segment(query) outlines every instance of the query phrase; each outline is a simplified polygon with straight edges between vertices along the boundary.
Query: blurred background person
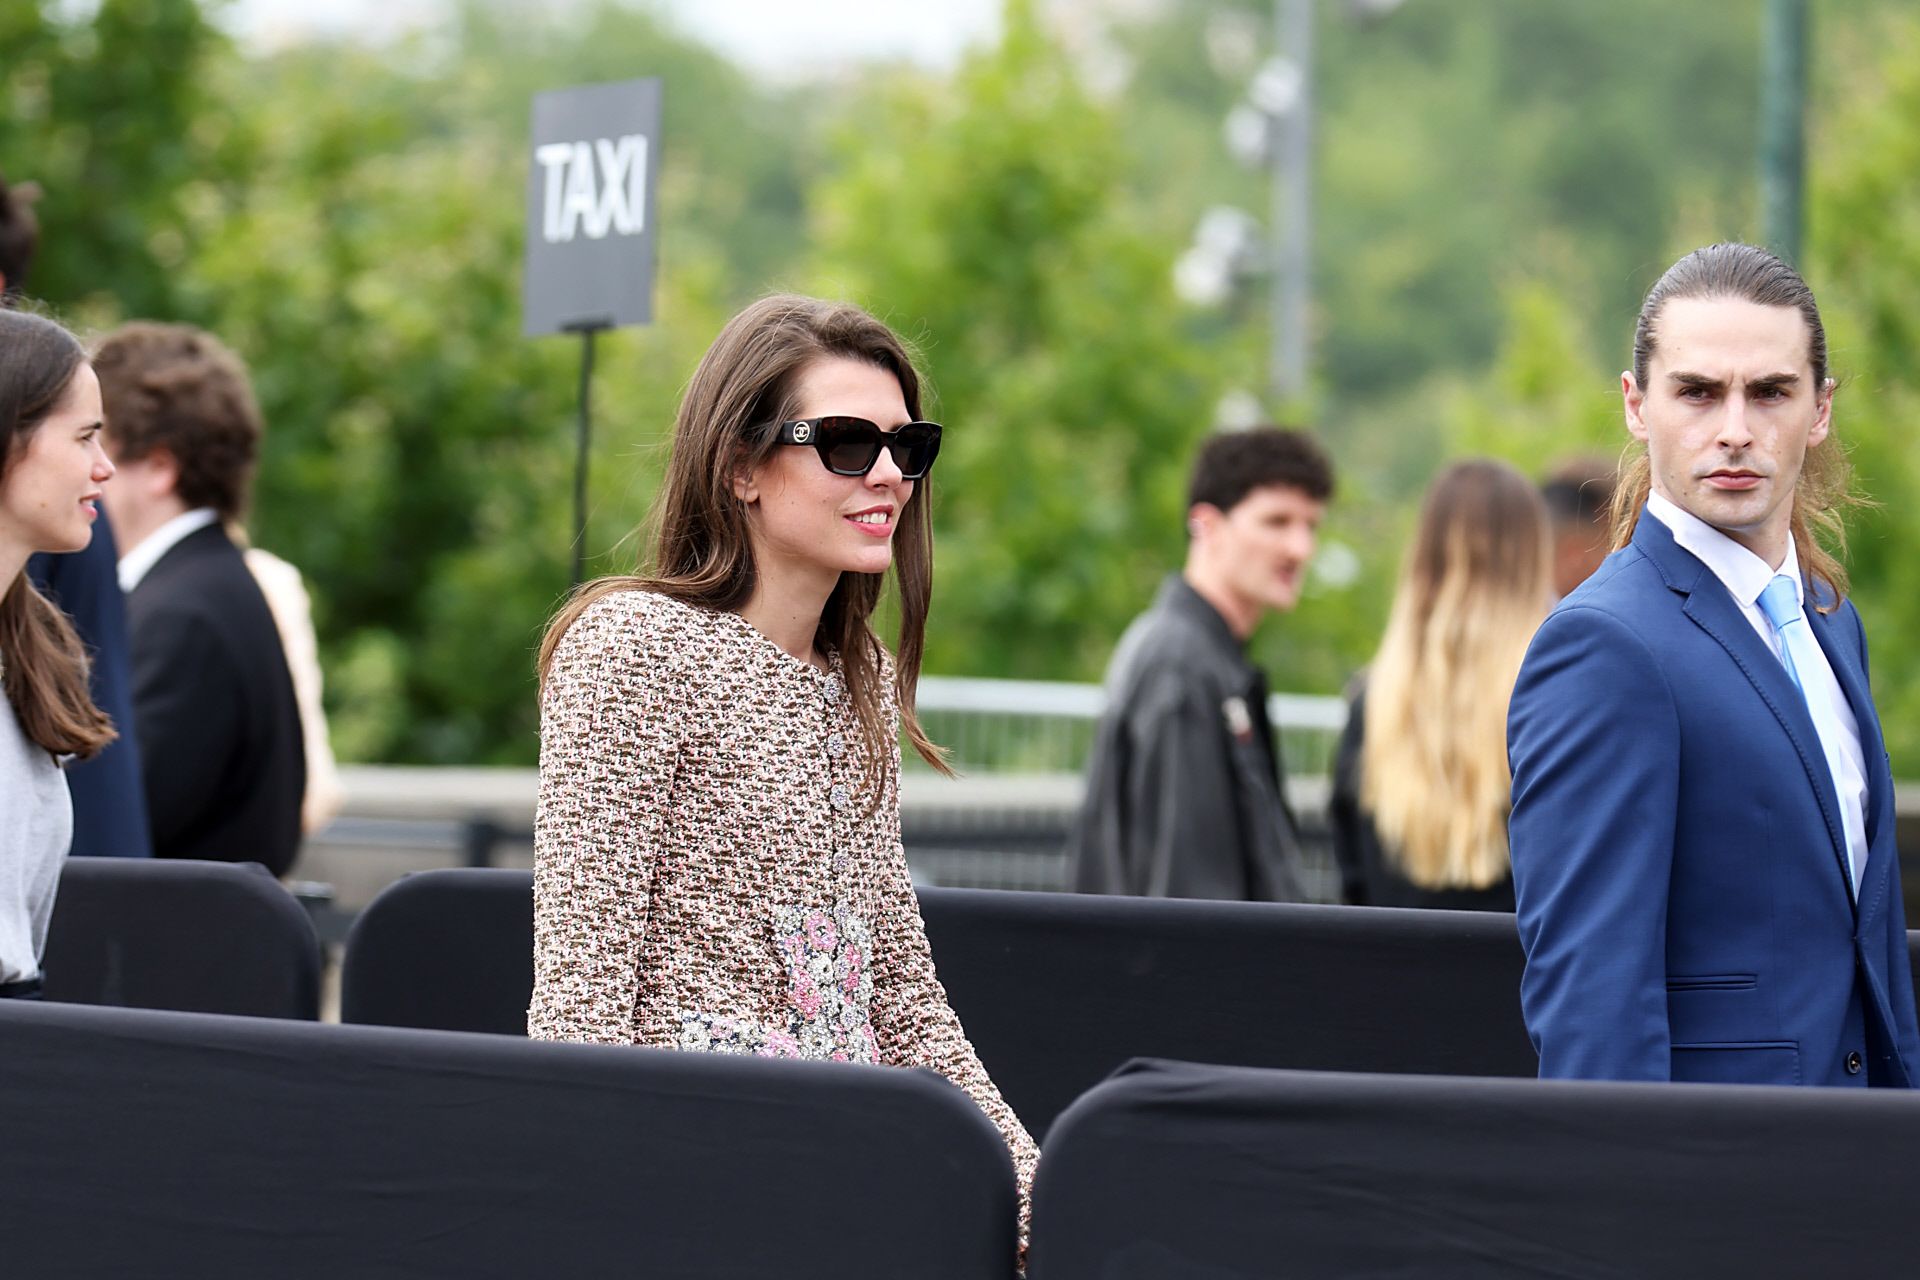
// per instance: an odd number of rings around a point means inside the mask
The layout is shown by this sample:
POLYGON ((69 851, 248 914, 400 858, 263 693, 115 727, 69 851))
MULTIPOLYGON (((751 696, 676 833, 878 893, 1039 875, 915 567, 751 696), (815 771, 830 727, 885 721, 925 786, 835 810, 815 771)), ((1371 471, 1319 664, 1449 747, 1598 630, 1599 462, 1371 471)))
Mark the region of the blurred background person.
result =
MULTIPOLYGON (((131 727, 132 702, 124 601, 116 576, 118 550, 111 523, 101 509, 85 549, 68 554, 37 553, 28 560, 27 573, 41 594, 67 614, 89 656, 91 698, 110 718, 118 735, 90 759, 69 764, 66 775, 73 799, 72 852, 73 856, 149 856, 151 849, 136 736, 131 727)), ((8 184, 0 177, 0 301, 19 295, 40 244, 40 228, 32 206, 40 191, 35 183, 8 184)))
POLYGON ((134 680, 135 723, 141 739, 145 789, 156 856, 260 862, 277 876, 290 869, 298 849, 305 774, 301 719, 280 636, 264 596, 222 523, 244 517, 264 425, 241 360, 210 334, 185 326, 139 322, 124 326, 104 338, 95 355, 107 416, 106 446, 120 473, 111 504, 126 542, 117 570, 127 603, 134 680))
POLYGON ((113 738, 113 726, 89 696, 86 651, 65 616, 41 596, 23 570, 30 554, 41 551, 70 552, 85 546, 92 534, 102 488, 115 472, 100 444, 102 413, 98 384, 77 339, 49 320, 0 310, 0 583, 0 679, 6 695, 0 710, 0 998, 35 998, 40 991, 40 965, 59 877, 71 837, 72 804, 60 764, 64 756, 91 757, 113 738))
POLYGON ((1189 488, 1187 561, 1183 572, 1167 577, 1151 608, 1127 627, 1105 676, 1107 705, 1096 733, 1083 806, 1068 846, 1073 887, 1084 892, 1241 900, 1298 901, 1304 896, 1297 822, 1287 801, 1280 747, 1267 713, 1268 677, 1245 656, 1247 642, 1264 615, 1292 610, 1304 582, 1333 482, 1332 465, 1319 443, 1303 432, 1268 427, 1213 436, 1198 451, 1189 488))
POLYGON ((1553 468, 1540 489, 1551 521, 1553 592, 1557 599, 1568 595, 1597 569, 1612 548, 1610 510, 1617 466, 1612 460, 1594 454, 1566 459, 1553 468))
POLYGON ((298 704, 306 766, 306 780, 301 809, 301 829, 306 836, 322 829, 339 813, 344 801, 323 702, 323 677, 310 596, 298 567, 261 547, 252 546, 245 528, 236 521, 226 526, 230 540, 241 549, 248 569, 265 598, 279 634, 298 704))
POLYGON ((1506 828, 1510 797, 1505 726, 1509 694, 1531 637, 1550 607, 1549 527, 1542 497, 1518 470, 1495 460, 1467 460, 1448 466, 1429 489, 1378 653, 1357 687, 1336 756, 1330 817, 1346 898, 1356 904, 1512 911, 1514 906, 1506 828))
POLYGON ((38 184, 27 182, 9 184, 0 174, 0 299, 10 299, 23 291, 27 274, 39 247, 39 226, 33 207, 40 195, 38 184))

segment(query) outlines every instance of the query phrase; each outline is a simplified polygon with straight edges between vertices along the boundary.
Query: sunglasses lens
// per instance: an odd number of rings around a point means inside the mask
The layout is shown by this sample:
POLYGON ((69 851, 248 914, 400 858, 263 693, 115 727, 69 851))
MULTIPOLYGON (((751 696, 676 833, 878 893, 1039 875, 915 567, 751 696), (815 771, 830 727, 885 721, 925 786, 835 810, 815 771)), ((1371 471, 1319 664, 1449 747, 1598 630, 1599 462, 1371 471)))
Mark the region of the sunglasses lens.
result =
POLYGON ((939 427, 926 423, 914 423, 901 428, 890 445, 893 460, 904 478, 917 479, 929 469, 937 452, 939 440, 939 427))
POLYGON ((820 423, 818 445, 821 457, 831 471, 845 475, 861 475, 866 473, 877 458, 881 443, 880 429, 874 424, 859 418, 829 418, 820 423))

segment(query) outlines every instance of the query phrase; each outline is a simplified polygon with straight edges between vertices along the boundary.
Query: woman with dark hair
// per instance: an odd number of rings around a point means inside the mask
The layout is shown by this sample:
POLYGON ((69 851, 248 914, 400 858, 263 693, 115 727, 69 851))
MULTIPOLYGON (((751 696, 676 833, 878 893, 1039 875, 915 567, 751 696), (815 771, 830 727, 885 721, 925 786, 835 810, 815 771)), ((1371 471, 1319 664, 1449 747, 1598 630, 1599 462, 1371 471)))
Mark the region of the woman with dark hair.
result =
POLYGON ((0 948, 0 997, 38 997, 41 959, 60 870, 72 836, 72 808, 60 757, 90 757, 115 737, 114 729, 89 696, 86 653, 65 616, 42 597, 24 571, 33 552, 72 552, 89 545, 102 487, 114 472, 98 439, 103 422, 99 384, 78 341, 59 325, 34 315, 0 310, 0 583, 0 681, 7 695, 0 709, 0 948))
POLYGON ((920 378, 898 337, 861 309, 807 298, 776 295, 753 304, 726 325, 696 370, 680 406, 657 514, 652 574, 601 579, 582 588, 553 621, 540 650, 543 703, 535 882, 535 980, 528 1032, 542 1038, 933 1068, 964 1088, 1001 1130, 1027 1187, 1037 1150, 984 1071, 938 983, 899 839, 899 736, 938 770, 946 765, 912 712, 931 588, 932 539, 926 485, 942 429, 921 419, 920 378), (890 570, 898 590, 898 656, 889 656, 869 622, 890 570))
POLYGON ((1429 489, 1378 653, 1353 703, 1336 758, 1330 816, 1348 902, 1370 905, 1512 910, 1515 905, 1505 832, 1511 796, 1505 730, 1509 694, 1529 642, 1551 605, 1551 560, 1546 507, 1534 486, 1511 466, 1492 460, 1466 460, 1446 468, 1429 489))

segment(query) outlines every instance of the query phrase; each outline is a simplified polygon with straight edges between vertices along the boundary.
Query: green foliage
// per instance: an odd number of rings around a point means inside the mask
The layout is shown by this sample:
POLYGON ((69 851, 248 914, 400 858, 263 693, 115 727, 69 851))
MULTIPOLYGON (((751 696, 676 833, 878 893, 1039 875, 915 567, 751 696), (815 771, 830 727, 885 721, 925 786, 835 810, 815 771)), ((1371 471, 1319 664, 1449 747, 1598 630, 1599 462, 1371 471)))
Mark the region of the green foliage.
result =
POLYGON ((194 0, 102 0, 89 23, 73 25, 52 16, 57 6, 38 0, 14 0, 0 9, 0 170, 12 180, 35 179, 44 190, 37 214, 49 229, 31 277, 32 289, 83 318, 95 314, 166 314, 173 308, 175 276, 198 247, 186 232, 182 194, 206 166, 223 124, 199 73, 225 46, 194 0))
POLYGON ((1596 375, 1593 346, 1564 294, 1537 281, 1524 281, 1502 292, 1504 338, 1486 375, 1452 388, 1446 413, 1449 453, 1498 456, 1532 474, 1545 474, 1559 460, 1571 454, 1619 452, 1627 443, 1618 384, 1596 375))

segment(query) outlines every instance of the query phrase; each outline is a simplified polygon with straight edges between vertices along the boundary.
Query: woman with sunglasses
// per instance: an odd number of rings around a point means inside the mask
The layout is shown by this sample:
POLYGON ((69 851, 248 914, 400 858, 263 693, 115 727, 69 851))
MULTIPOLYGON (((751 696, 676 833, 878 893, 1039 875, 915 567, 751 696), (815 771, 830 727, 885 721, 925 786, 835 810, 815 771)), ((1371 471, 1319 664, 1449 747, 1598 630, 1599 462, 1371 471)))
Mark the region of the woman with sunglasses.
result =
POLYGON ((79 342, 59 324, 30 314, 0 309, 0 679, 6 695, 0 702, 0 998, 39 998, 40 964, 61 869, 71 841, 73 811, 61 758, 93 756, 116 736, 112 724, 89 696, 87 653, 65 615, 39 594, 24 568, 32 553, 82 551, 91 541, 101 490, 114 471, 99 442, 103 414, 99 382, 79 342))
POLYGON ((652 573, 590 582, 559 612, 541 645, 542 737, 535 873, 535 979, 528 1033, 543 1038, 933 1068, 964 1088, 1005 1135, 1025 1191, 1037 1149, 982 1067, 937 980, 899 837, 899 736, 936 769, 947 769, 913 712, 931 582, 932 535, 924 484, 939 448, 941 427, 921 420, 919 376, 897 336, 857 307, 778 295, 753 304, 726 325, 696 370, 681 404, 660 496, 652 573), (869 623, 890 569, 899 593, 898 656, 889 656, 869 623))

